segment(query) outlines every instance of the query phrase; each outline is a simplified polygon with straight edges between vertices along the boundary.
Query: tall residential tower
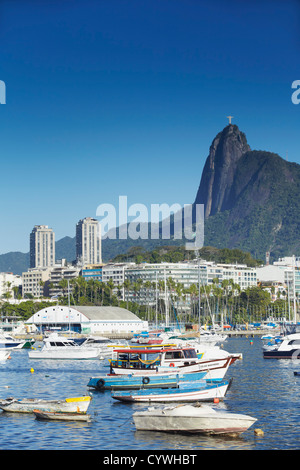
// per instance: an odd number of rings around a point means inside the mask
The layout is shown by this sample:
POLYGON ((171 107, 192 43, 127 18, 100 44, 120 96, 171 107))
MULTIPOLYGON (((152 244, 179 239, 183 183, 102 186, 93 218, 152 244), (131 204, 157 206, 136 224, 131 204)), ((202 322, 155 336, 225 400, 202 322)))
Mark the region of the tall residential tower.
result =
POLYGON ((45 268, 53 266, 55 263, 55 235, 52 229, 45 225, 35 225, 30 235, 30 268, 45 268))
POLYGON ((95 265, 101 263, 102 259, 101 252, 101 232, 100 225, 97 220, 89 217, 86 217, 78 222, 76 226, 76 259, 78 264, 81 263, 82 265, 93 264, 95 265))

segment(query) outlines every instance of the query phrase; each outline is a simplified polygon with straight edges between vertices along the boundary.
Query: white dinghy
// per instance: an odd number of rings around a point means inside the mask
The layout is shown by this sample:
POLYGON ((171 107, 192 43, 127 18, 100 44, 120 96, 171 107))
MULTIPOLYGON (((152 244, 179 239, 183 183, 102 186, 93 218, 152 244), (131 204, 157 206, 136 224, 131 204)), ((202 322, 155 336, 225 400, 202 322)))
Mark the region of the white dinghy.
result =
POLYGON ((180 405, 172 407, 158 408, 151 407, 146 411, 138 411, 133 414, 133 419, 137 430, 194 433, 217 434, 239 434, 245 431, 257 420, 250 416, 242 414, 237 414, 225 411, 218 411, 207 405, 199 404, 193 405, 180 405))

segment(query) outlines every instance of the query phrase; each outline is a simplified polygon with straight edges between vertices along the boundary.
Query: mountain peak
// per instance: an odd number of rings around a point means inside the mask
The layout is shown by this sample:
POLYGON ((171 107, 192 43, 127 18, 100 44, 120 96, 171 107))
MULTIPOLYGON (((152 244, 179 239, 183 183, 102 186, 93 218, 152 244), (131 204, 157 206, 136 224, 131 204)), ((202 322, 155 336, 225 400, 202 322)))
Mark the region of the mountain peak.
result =
POLYGON ((196 196, 195 203, 200 204, 204 204, 205 208, 205 217, 209 216, 227 209, 231 207, 230 195, 230 191, 233 181, 237 163, 243 154, 251 150, 244 133, 240 131, 237 125, 233 124, 228 124, 213 140, 205 163, 199 188, 196 196))

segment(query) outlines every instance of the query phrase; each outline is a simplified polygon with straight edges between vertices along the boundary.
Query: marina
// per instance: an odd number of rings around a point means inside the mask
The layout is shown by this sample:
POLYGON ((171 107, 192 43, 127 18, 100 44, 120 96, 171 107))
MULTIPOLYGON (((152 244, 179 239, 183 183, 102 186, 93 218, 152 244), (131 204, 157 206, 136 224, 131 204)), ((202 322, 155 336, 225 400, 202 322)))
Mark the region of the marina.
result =
MULTIPOLYGON (((252 338, 228 338, 223 349, 233 354, 239 350, 244 358, 231 365, 226 375, 227 380, 232 379, 232 383, 222 402, 211 404, 215 410, 250 416, 256 420, 255 424, 236 438, 230 438, 220 435, 215 436, 198 434, 169 434, 164 432, 137 430, 133 420, 133 413, 148 411, 149 403, 123 403, 113 399, 111 390, 88 390, 87 385, 91 377, 109 374, 108 360, 33 360, 28 357, 28 352, 24 349, 13 351, 10 359, 0 363, 0 399, 4 400, 11 396, 22 398, 30 398, 56 400, 60 397, 82 397, 89 394, 92 398, 88 409, 89 421, 42 419, 35 419, 34 414, 0 412, 1 428, 1 449, 36 449, 125 450, 133 452, 139 450, 221 450, 228 449, 245 450, 298 449, 300 434, 299 416, 300 404, 299 392, 300 380, 294 372, 300 372, 300 362, 292 360, 264 360, 263 355, 263 341, 258 337, 252 338), (263 437, 254 434, 257 428, 263 431, 263 437), (42 432, 43 439, 38 438, 42 432)), ((152 407, 163 408, 165 404, 153 404, 152 407)))

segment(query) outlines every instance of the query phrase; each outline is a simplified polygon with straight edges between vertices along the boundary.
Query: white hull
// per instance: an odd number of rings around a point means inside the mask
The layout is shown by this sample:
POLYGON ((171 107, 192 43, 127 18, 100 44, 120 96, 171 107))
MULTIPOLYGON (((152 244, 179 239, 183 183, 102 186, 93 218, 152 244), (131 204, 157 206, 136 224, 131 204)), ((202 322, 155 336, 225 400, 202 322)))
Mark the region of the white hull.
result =
POLYGON ((85 414, 71 413, 49 412, 44 412, 40 410, 34 410, 33 412, 38 420, 50 420, 77 421, 83 421, 87 422, 91 421, 91 419, 90 415, 85 414))
POLYGON ((200 389, 192 391, 176 390, 175 389, 174 393, 157 393, 148 395, 144 394, 139 395, 138 392, 126 395, 119 395, 116 393, 112 395, 112 397, 121 401, 136 402, 146 402, 148 403, 153 402, 157 403, 178 402, 185 402, 208 401, 212 401, 216 398, 223 400, 228 388, 228 383, 217 387, 200 389))
POLYGON ((256 420, 250 416, 246 415, 223 412, 216 411, 206 406, 195 407, 190 405, 171 408, 157 409, 151 409, 141 412, 137 412, 133 414, 133 419, 137 430, 195 433, 221 434, 228 433, 241 433, 247 430, 256 420))
POLYGON ((30 359, 92 359, 99 358, 100 354, 100 348, 87 348, 83 346, 78 345, 71 339, 59 336, 57 333, 53 333, 48 337, 44 339, 44 347, 40 350, 32 350, 28 352, 28 354, 30 359))
POLYGON ((29 358, 32 359, 74 359, 94 359, 99 358, 100 351, 95 348, 88 348, 84 349, 78 345, 78 348, 68 348, 62 347, 57 349, 53 348, 38 350, 32 350, 28 352, 29 358))
POLYGON ((36 409, 43 411, 49 412, 53 412, 86 413, 91 401, 91 397, 87 396, 82 397, 72 398, 58 400, 29 399, 16 400, 18 399, 10 398, 0 401, 0 409, 7 412, 28 413, 32 413, 36 409))
POLYGON ((11 350, 6 348, 4 349, 0 349, 0 361, 5 361, 10 355, 11 350))
POLYGON ((124 374, 128 375, 128 373, 135 375, 153 375, 164 372, 173 373, 179 373, 208 372, 204 379, 211 380, 219 380, 224 378, 227 371, 229 367, 232 362, 232 357, 226 357, 221 359, 214 359, 206 361, 200 361, 197 363, 184 366, 185 365, 176 365, 176 363, 174 368, 169 366, 157 367, 157 371, 154 369, 139 369, 117 368, 113 368, 113 372, 119 375, 124 374))

